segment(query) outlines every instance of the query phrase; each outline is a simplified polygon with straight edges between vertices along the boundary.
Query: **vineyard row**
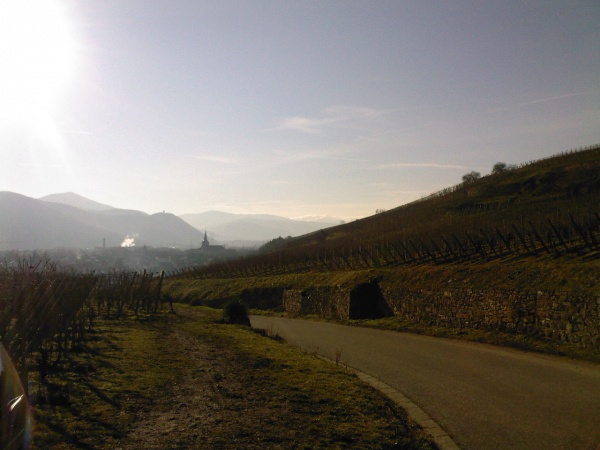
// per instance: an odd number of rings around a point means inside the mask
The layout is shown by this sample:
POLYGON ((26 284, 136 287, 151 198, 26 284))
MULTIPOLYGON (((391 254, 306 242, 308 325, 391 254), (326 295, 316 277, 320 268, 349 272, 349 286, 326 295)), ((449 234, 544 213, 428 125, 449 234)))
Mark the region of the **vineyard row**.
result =
POLYGON ((435 236, 415 234, 401 239, 384 240, 367 244, 355 243, 330 249, 320 246, 281 250, 268 254, 250 256, 245 258, 167 273, 167 277, 226 278, 264 276, 306 271, 329 271, 352 270, 399 266, 410 264, 443 264, 466 261, 488 260, 525 255, 540 256, 545 254, 557 257, 567 253, 596 252, 600 249, 600 214, 592 211, 585 220, 577 220, 569 213, 559 222, 548 217, 538 221, 537 225, 530 221, 501 227, 488 225, 486 229, 476 228, 435 236))
POLYGON ((161 287, 164 274, 157 276, 147 273, 114 273, 106 275, 64 273, 57 270, 47 262, 34 265, 23 261, 18 268, 6 269, 0 273, 0 340, 16 364, 23 381, 23 386, 28 386, 28 366, 30 357, 36 354, 41 384, 51 367, 64 360, 68 353, 84 341, 88 332, 92 331, 97 317, 113 318, 129 313, 136 315, 156 313, 161 301, 161 287))

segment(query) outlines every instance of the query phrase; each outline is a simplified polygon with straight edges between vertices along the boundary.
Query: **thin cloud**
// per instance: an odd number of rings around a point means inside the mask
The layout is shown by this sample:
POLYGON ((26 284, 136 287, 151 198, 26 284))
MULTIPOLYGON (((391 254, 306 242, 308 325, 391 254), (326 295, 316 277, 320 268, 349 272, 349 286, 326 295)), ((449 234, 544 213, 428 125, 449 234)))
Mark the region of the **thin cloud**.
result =
POLYGON ((274 129, 280 130, 291 130, 311 134, 319 134, 322 132, 322 128, 333 123, 340 122, 344 118, 334 117, 318 119, 313 119, 305 117, 290 117, 283 120, 281 124, 274 129))
POLYGON ((362 121, 369 120, 377 120, 388 114, 399 111, 401 109, 395 109, 385 110, 373 108, 339 105, 334 105, 323 109, 320 117, 313 118, 298 116, 294 116, 283 119, 280 124, 272 129, 277 130, 289 130, 312 134, 321 134, 325 128, 334 125, 339 125, 358 120, 362 121))
POLYGON ((388 164, 382 164, 375 166, 376 169, 405 168, 433 168, 444 169, 461 170, 465 170, 469 168, 467 166, 450 164, 426 163, 390 163, 388 164))
POLYGON ((215 155, 192 155, 193 158, 196 159, 209 162, 215 162, 223 164, 232 165, 238 165, 242 162, 239 159, 230 157, 215 155))
POLYGON ((370 162, 370 160, 369 159, 357 158, 341 157, 337 157, 324 155, 322 156, 316 157, 313 159, 325 159, 342 161, 359 162, 370 162))
POLYGON ((337 156, 333 153, 329 151, 292 152, 281 150, 276 150, 273 152, 277 155, 283 156, 286 160, 285 162, 296 162, 310 160, 332 160, 356 162, 369 162, 369 159, 360 158, 356 158, 341 156, 337 156))
POLYGON ((331 106, 324 109, 324 114, 340 118, 340 120, 348 120, 360 118, 363 119, 376 119, 388 114, 399 111, 399 109, 385 110, 373 108, 339 105, 331 106))
POLYGON ((287 186, 298 185, 299 183, 298 181, 282 180, 272 180, 268 182, 269 185, 274 186, 287 186))

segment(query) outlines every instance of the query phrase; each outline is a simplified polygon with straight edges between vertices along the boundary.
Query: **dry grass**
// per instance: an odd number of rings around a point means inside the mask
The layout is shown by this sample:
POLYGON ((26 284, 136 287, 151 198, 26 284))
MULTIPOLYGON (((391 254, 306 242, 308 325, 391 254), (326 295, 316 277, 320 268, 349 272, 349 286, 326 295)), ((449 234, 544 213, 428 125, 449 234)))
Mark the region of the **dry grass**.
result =
POLYGON ((383 395, 360 382, 355 375, 306 353, 260 335, 248 327, 218 323, 221 311, 178 305, 178 316, 165 315, 156 320, 143 323, 133 320, 105 323, 93 340, 64 367, 62 372, 51 375, 47 387, 33 386, 36 393, 34 440, 34 448, 129 448, 413 448, 435 448, 407 419, 404 412, 383 395))

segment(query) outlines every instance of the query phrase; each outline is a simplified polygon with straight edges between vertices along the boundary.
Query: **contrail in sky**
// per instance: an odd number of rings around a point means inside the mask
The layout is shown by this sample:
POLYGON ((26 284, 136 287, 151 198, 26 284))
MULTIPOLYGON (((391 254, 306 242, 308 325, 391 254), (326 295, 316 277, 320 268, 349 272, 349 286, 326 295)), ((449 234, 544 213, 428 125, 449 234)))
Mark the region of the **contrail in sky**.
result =
POLYGON ((562 99, 583 96, 588 95, 594 92, 583 92, 581 93, 567 94, 556 96, 541 99, 533 100, 532 101, 519 103, 518 106, 526 106, 535 104, 540 103, 548 102, 562 99))
POLYGON ((389 164, 381 164, 375 167, 378 169, 395 168, 431 168, 454 169, 464 170, 469 169, 465 166, 459 165, 446 164, 430 163, 391 163, 389 164))

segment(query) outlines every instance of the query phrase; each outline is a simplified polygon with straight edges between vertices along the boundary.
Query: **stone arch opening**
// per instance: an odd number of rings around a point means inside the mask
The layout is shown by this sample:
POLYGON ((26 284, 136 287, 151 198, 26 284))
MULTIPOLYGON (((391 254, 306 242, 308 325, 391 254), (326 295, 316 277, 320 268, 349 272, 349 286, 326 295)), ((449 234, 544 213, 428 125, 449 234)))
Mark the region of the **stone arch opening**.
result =
POLYGON ((349 319, 373 319, 393 316, 393 312, 386 302, 380 287, 379 282, 381 278, 376 278, 365 283, 362 283, 356 286, 350 291, 349 308, 349 319))

